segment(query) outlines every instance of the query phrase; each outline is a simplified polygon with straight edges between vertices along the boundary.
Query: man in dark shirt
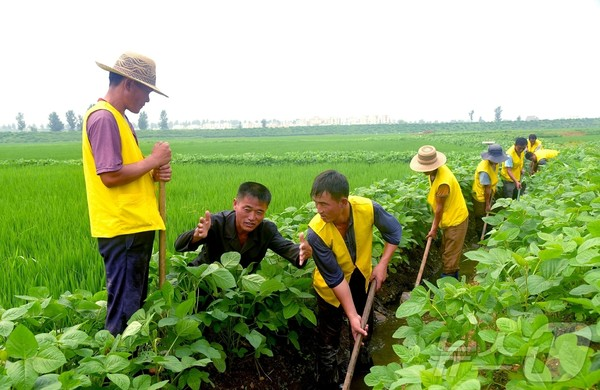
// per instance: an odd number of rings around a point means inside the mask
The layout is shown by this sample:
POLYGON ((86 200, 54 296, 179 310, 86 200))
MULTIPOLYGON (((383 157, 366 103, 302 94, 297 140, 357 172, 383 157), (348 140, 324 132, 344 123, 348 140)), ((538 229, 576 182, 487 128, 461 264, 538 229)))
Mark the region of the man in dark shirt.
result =
POLYGON ((233 210, 222 211, 213 215, 208 210, 200 219, 195 229, 182 233, 175 242, 175 250, 179 252, 194 251, 203 245, 202 249, 196 258, 190 265, 197 265, 219 261, 222 255, 227 252, 238 252, 241 256, 240 263, 244 268, 255 262, 260 262, 264 257, 268 249, 286 259, 299 268, 304 266, 306 262, 312 255, 312 250, 309 244, 305 241, 303 233, 299 235, 300 245, 282 237, 276 225, 272 222, 264 219, 267 210, 271 200, 271 193, 263 184, 252 182, 245 182, 240 185, 237 195, 233 202, 233 210))

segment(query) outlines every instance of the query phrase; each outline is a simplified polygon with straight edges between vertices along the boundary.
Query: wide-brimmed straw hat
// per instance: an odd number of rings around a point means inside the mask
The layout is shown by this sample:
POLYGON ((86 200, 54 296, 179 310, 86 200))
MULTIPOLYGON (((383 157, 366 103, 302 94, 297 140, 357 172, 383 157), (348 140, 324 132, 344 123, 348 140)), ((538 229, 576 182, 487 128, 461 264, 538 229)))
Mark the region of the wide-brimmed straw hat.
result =
POLYGON ((500 163, 505 161, 509 158, 503 151, 501 145, 497 144, 490 144, 488 148, 487 152, 482 152, 480 157, 484 160, 488 160, 494 163, 500 163))
POLYGON ((161 92, 156 86, 156 69, 155 62, 150 58, 140 54, 132 52, 124 52, 117 60, 113 67, 108 66, 96 61, 96 64, 101 68, 110 72, 113 72, 136 81, 150 88, 154 91, 166 97, 168 97, 165 93, 161 92))
POLYGON ((413 157, 410 163, 410 168, 415 171, 420 172, 429 172, 434 170, 445 164, 447 159, 445 155, 441 152, 437 152, 434 146, 429 145, 425 145, 420 147, 417 155, 413 157))

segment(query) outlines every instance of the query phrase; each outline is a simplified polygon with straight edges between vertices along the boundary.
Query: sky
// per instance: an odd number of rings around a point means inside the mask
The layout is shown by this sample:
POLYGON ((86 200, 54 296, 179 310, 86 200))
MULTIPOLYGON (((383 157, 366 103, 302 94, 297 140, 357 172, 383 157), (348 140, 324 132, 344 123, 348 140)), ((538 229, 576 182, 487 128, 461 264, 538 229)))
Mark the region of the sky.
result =
MULTIPOLYGON (((0 3, 1 91, 0 126, 16 122, 17 113, 23 113, 26 124, 47 124, 50 112, 57 112, 62 119, 69 109, 80 115, 108 90, 108 73, 97 66, 96 61, 112 66, 123 51, 135 51, 153 58, 157 65, 157 85, 169 98, 152 93, 145 108, 151 122, 158 122, 161 110, 165 110, 170 121, 291 119, 318 117, 357 117, 382 114, 402 121, 469 121, 469 112, 474 111, 473 120, 493 121, 496 107, 501 107, 503 121, 534 116, 543 119, 600 117, 600 45, 600 0, 305 0, 299 1, 271 0, 169 1, 107 0, 100 2, 73 0, 19 0, 0 3)), ((134 122, 138 115, 128 114, 134 122)))

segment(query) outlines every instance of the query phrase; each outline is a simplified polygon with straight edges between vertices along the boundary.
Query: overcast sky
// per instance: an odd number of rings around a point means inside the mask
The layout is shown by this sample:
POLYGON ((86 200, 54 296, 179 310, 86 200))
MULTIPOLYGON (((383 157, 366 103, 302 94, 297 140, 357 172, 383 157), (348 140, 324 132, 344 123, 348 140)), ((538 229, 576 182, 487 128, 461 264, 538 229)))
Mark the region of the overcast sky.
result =
POLYGON ((96 60, 112 66, 122 51, 136 51, 154 58, 157 64, 157 85, 169 98, 154 94, 145 108, 151 122, 158 122, 160 110, 166 110, 170 120, 219 119, 291 119, 317 116, 354 117, 365 115, 385 115, 405 121, 436 121, 469 120, 469 111, 474 110, 474 120, 493 121, 495 108, 501 105, 503 120, 536 116, 542 119, 585 117, 600 117, 600 0, 342 0, 271 0, 193 1, 109 0, 94 2, 75 0, 19 0, 0 3, 1 78, 0 124, 16 123, 15 116, 22 111, 27 124, 47 124, 50 112, 57 112, 62 119, 68 109, 82 115, 90 104, 106 93, 109 74, 95 65, 96 60))

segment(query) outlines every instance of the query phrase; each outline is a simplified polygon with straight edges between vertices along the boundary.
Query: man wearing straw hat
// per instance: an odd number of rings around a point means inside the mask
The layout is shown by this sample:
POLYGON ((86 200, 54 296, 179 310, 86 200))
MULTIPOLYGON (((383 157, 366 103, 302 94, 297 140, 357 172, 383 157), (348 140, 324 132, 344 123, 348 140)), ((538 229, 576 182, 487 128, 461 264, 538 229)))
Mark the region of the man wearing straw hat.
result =
POLYGON ((156 86, 155 62, 148 57, 135 53, 128 52, 121 55, 112 67, 96 62, 99 67, 109 72, 109 86, 105 96, 85 113, 82 132, 82 153, 91 231, 92 236, 98 238, 98 248, 105 265, 107 289, 107 312, 105 328, 115 335, 124 330, 131 315, 142 306, 147 294, 149 263, 152 253, 155 231, 166 229, 158 209, 154 181, 171 181, 171 149, 167 142, 157 142, 149 156, 144 157, 138 145, 137 137, 133 127, 126 115, 126 110, 137 114, 149 100, 150 92, 156 92, 166 97, 156 86))
POLYGON ((497 188, 499 164, 507 160, 508 156, 503 151, 501 145, 497 144, 490 144, 487 151, 481 153, 482 160, 477 167, 474 176, 474 181, 472 187, 472 193, 474 214, 476 222, 477 231, 483 230, 484 223, 481 218, 490 212, 494 196, 497 188))
POLYGON ((451 276, 459 279, 460 259, 468 225, 468 210, 459 184, 453 173, 445 164, 447 159, 443 153, 436 151, 435 146, 425 145, 418 149, 418 154, 413 157, 410 163, 410 168, 415 171, 425 173, 429 178, 430 189, 427 200, 434 212, 434 218, 427 238, 431 237, 435 239, 438 229, 442 229, 442 260, 443 266, 442 277, 451 276))

